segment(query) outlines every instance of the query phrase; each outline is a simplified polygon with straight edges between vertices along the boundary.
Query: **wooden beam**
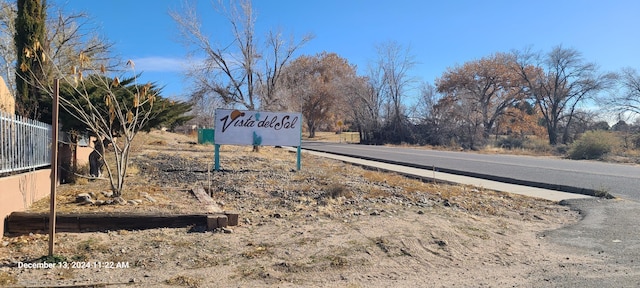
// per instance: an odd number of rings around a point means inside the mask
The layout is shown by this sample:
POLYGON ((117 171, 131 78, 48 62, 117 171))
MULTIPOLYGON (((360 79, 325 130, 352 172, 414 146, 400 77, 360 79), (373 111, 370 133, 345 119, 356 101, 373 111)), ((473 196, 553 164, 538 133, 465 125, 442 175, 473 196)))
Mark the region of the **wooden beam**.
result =
MULTIPOLYGON (((177 228, 193 226, 197 226, 206 227, 208 218, 211 214, 168 214, 130 213, 121 212, 117 213, 80 213, 76 214, 58 213, 56 219, 56 232, 91 232, 125 230, 137 230, 163 228, 177 228)), ((6 233, 13 234, 43 233, 49 229, 49 213, 12 212, 6 219, 6 233)), ((221 216, 226 217, 222 213, 221 216)))

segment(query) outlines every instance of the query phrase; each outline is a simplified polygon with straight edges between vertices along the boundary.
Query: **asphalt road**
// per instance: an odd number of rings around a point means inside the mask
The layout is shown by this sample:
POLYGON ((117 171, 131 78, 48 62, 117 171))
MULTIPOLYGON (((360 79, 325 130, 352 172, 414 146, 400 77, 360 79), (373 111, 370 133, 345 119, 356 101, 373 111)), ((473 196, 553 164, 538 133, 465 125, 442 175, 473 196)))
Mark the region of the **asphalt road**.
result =
POLYGON ((635 201, 640 201, 640 166, 636 165, 612 164, 593 161, 579 161, 542 157, 484 154, 461 152, 439 151, 392 147, 305 141, 302 146, 305 149, 386 162, 420 168, 431 169, 448 173, 481 178, 509 183, 582 194, 593 195, 605 191, 616 197, 623 198, 635 201))

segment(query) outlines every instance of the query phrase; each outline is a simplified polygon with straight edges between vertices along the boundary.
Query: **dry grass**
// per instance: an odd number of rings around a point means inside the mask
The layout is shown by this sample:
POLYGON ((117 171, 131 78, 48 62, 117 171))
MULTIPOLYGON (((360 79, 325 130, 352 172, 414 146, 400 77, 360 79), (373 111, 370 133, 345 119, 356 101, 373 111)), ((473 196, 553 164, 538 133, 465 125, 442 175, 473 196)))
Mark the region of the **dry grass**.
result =
POLYGON ((337 142, 348 143, 360 143, 359 132, 343 132, 340 134, 333 132, 316 132, 315 138, 309 138, 307 133, 303 133, 303 140, 317 141, 334 142, 339 143, 337 142))
POLYGON ((194 287, 198 287, 202 284, 202 280, 189 276, 182 275, 178 275, 171 278, 165 281, 165 283, 173 286, 194 287))
MULTIPOLYGON (((73 203, 76 193, 97 192, 97 199, 105 199, 99 192, 107 189, 104 181, 89 181, 83 184, 61 185, 58 195, 58 211, 77 212, 102 211, 165 211, 189 213, 203 213, 204 207, 187 191, 189 187, 211 185, 212 197, 226 210, 234 210, 240 213, 240 224, 232 234, 190 232, 189 228, 76 234, 60 233, 56 237, 58 253, 70 259, 86 261, 125 261, 130 263, 131 269, 94 272, 77 270, 53 277, 40 270, 0 272, 0 283, 34 285, 34 279, 50 283, 87 283, 87 279, 126 282, 134 276, 148 286, 167 285, 188 287, 233 286, 253 287, 276 286, 317 286, 324 281, 337 281, 341 287, 367 287, 372 283, 357 277, 374 271, 405 271, 425 273, 459 265, 472 265, 464 272, 473 271, 508 248, 514 261, 534 262, 512 251, 518 247, 525 251, 531 250, 526 241, 508 242, 533 229, 548 229, 575 219, 565 209, 549 202, 466 186, 427 183, 397 174, 371 170, 303 153, 302 171, 295 171, 295 154, 283 149, 264 147, 257 153, 251 152, 251 147, 222 146, 221 161, 223 171, 212 173, 209 184, 201 171, 211 164, 213 147, 183 143, 183 137, 155 132, 137 139, 135 174, 131 175, 124 195, 126 199, 143 199, 144 192, 158 200, 137 205, 84 206, 73 203), (180 183, 180 177, 201 176, 188 183, 180 183), (178 172, 175 182, 162 182, 178 172), (165 173, 167 166, 177 172, 165 173), (153 144, 165 140, 167 146, 153 144), (539 220, 536 215, 548 220, 539 220)), ((35 260, 46 253, 47 235, 34 234, 15 237, 5 237, 6 247, 0 247, 0 263, 35 260)), ((46 198, 32 207, 34 211, 48 211, 48 202, 46 198)), ((423 274, 413 277, 423 280, 423 274)), ((392 285, 387 282, 378 285, 392 285)))

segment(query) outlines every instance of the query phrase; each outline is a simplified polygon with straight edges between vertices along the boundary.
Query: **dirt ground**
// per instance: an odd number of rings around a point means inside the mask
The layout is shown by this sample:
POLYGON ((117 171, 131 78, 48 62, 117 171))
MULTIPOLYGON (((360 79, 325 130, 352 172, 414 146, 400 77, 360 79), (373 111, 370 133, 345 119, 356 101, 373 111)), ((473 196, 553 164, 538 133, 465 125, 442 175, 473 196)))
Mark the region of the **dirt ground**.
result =
MULTIPOLYGON (((553 287, 554 274, 581 273, 579 265, 595 260, 545 241, 545 232, 575 223, 580 219, 580 214, 556 203, 474 187, 427 183, 397 175, 375 171, 303 154, 301 171, 295 171, 295 154, 282 149, 263 147, 256 153, 249 147, 223 146, 221 156, 222 172, 212 172, 213 146, 191 144, 195 139, 182 135, 156 131, 138 137, 124 195, 125 200, 140 200, 138 205, 80 205, 73 203, 77 193, 92 192, 103 201, 101 192, 108 190, 108 182, 80 180, 78 184, 61 186, 57 198, 58 210, 69 212, 105 211, 126 211, 174 213, 200 213, 207 210, 189 191, 200 185, 210 192, 222 208, 240 213, 240 225, 225 231, 208 232, 193 228, 157 229, 138 231, 111 231, 103 233, 57 233, 55 253, 65 258, 67 267, 37 268, 25 265, 47 254, 47 235, 4 236, 0 248, 0 286, 128 287, 320 287, 553 287)), ((33 211, 48 211, 48 198, 32 206, 33 211)))

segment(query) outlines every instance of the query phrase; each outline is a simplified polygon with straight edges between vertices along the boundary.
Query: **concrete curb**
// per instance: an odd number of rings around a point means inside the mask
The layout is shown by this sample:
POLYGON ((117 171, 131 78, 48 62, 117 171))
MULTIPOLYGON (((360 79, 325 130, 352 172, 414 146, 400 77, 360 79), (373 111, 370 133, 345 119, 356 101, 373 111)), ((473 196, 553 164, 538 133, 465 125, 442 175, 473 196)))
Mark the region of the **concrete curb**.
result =
POLYGON ((439 182, 453 183, 477 186, 492 190, 517 194, 554 201, 558 201, 572 199, 582 199, 595 198, 588 195, 564 192, 553 190, 522 185, 506 183, 478 178, 442 172, 436 167, 429 169, 426 167, 411 167, 397 163, 391 163, 358 158, 323 152, 315 151, 308 149, 303 149, 304 153, 337 160, 357 165, 375 168, 387 171, 399 173, 411 177, 415 177, 421 179, 430 180, 434 179, 439 182))

